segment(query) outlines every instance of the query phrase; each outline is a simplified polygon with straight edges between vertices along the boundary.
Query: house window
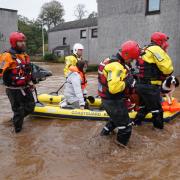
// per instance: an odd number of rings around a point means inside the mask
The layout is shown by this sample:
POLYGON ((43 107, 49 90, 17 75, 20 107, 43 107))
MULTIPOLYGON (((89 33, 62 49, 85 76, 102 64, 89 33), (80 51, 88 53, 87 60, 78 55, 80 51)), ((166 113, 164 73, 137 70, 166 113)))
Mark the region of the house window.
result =
POLYGON ((87 34, 86 35, 86 30, 80 30, 80 37, 81 39, 86 38, 87 34))
POLYGON ((63 37, 63 45, 66 45, 66 37, 63 37))
POLYGON ((4 34, 0 32, 0 41, 6 41, 6 37, 3 35, 4 34))
POLYGON ((98 34, 97 28, 95 28, 91 30, 91 37, 93 38, 97 38, 98 37, 97 32, 98 34))
POLYGON ((160 1, 162 0, 147 0, 146 9, 146 15, 153 14, 159 14, 160 12, 160 1))

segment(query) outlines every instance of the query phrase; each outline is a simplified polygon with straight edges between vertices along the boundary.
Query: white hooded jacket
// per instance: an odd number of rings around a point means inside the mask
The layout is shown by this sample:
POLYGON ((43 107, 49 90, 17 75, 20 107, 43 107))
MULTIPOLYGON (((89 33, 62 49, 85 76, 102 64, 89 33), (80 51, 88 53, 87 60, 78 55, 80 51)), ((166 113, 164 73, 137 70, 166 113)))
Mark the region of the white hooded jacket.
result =
POLYGON ((67 103, 71 104, 77 101, 79 102, 79 106, 85 106, 85 103, 83 94, 87 93, 86 92, 86 90, 82 90, 81 85, 81 78, 79 74, 77 73, 79 72, 69 72, 67 76, 66 82, 64 90, 64 95, 67 102, 67 103))

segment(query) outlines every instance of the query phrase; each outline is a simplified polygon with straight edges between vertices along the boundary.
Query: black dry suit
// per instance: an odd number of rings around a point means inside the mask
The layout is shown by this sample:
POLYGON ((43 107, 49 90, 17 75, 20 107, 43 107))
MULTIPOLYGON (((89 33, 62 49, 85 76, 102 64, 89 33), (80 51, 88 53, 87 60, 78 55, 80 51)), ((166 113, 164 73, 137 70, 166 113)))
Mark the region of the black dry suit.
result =
POLYGON ((131 135, 132 128, 130 118, 129 120, 128 110, 125 104, 125 99, 124 92, 126 85, 125 79, 127 74, 127 70, 124 67, 120 62, 121 60, 118 58, 115 60, 113 55, 113 60, 112 58, 108 58, 104 61, 100 63, 100 67, 98 72, 99 74, 99 88, 98 86, 99 94, 102 99, 102 103, 104 108, 111 119, 110 120, 101 131, 101 135, 108 135, 116 128, 118 129, 117 140, 120 144, 127 145, 131 135))
POLYGON ((160 47, 156 45, 153 44, 145 48, 145 52, 142 56, 138 61, 139 74, 138 75, 138 83, 136 86, 136 90, 140 98, 141 103, 142 107, 138 113, 135 120, 135 123, 140 124, 144 119, 147 113, 151 112, 152 116, 153 124, 155 128, 163 129, 164 124, 163 123, 163 112, 161 104, 160 91, 162 82, 165 78, 167 76, 173 72, 172 60, 170 58, 164 50, 160 47))

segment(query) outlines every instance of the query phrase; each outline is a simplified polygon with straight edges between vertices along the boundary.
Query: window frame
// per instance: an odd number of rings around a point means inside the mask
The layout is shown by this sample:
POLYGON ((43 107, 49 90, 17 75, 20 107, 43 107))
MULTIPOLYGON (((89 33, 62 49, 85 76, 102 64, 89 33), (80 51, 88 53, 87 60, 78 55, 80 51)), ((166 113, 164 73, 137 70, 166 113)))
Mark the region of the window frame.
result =
POLYGON ((86 29, 82 29, 81 31, 80 29, 80 39, 86 39, 87 37, 87 30, 86 29), (86 32, 86 36, 83 36, 83 32, 86 32))
POLYGON ((98 38, 98 32, 98 28, 92 28, 91 31, 91 38, 98 38), (94 30, 96 30, 97 34, 97 35, 94 35, 94 30))
POLYGON ((149 6, 150 0, 146 0, 146 11, 145 15, 149 15, 160 14, 161 10, 161 0, 159 0, 159 10, 154 10, 150 11, 149 8, 149 6))
POLYGON ((63 37, 63 45, 67 45, 66 40, 68 39, 65 37, 63 37))

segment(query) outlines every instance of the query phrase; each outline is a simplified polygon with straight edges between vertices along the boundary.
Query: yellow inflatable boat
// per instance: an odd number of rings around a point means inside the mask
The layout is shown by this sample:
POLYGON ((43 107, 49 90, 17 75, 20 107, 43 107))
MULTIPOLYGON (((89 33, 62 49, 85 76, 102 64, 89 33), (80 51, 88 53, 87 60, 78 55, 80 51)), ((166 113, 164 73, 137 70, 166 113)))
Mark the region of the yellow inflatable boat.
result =
MULTIPOLYGON (((54 96, 46 94, 42 94, 38 96, 38 100, 42 103, 37 103, 34 111, 33 116, 45 117, 50 118, 56 118, 72 120, 74 119, 85 120, 96 120, 105 121, 109 119, 109 117, 105 111, 98 108, 96 107, 100 107, 101 103, 101 100, 97 98, 95 99, 94 103, 90 103, 89 101, 90 108, 91 106, 90 110, 86 109, 85 110, 77 109, 70 109, 60 108, 58 104, 58 103, 62 101, 64 97, 60 95, 61 96, 54 96)), ((180 110, 172 112, 168 111, 165 111, 163 117, 164 117, 164 121, 167 122, 173 119, 178 115, 180 114, 180 110)), ((132 111, 128 113, 130 114, 129 115, 132 120, 135 118, 137 112, 133 111, 132 111)), ((152 115, 150 112, 148 115, 147 113, 146 120, 144 121, 150 122, 152 117, 152 115)))
MULTIPOLYGON (((38 95, 38 100, 43 103, 48 104, 46 103, 51 104, 59 104, 63 99, 64 101, 64 96, 62 95, 58 95, 54 96, 56 95, 45 94, 42 94, 38 95)), ((101 105, 101 99, 99 98, 94 98, 94 102, 92 103, 87 99, 89 105, 91 106, 95 106, 100 107, 101 105)))
MULTIPOLYGON (((38 100, 43 103, 48 104, 59 104, 64 98, 64 96, 62 95, 58 95, 54 96, 56 95, 45 94, 41 94, 39 95, 38 96, 38 100)), ((168 103, 165 98, 163 103, 162 101, 162 107, 164 111, 168 111, 173 112, 180 111, 180 104, 176 98, 173 98, 172 104, 170 106, 168 103)), ((87 98, 87 101, 90 106, 100 107, 101 105, 101 99, 99 98, 94 98, 94 101, 93 102, 88 100, 87 98)))

